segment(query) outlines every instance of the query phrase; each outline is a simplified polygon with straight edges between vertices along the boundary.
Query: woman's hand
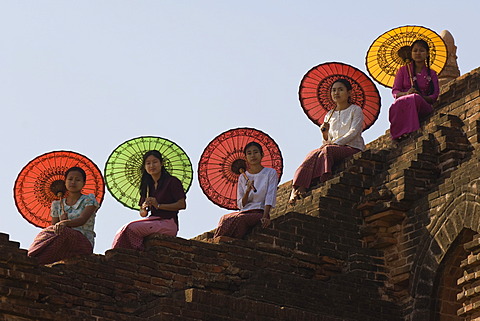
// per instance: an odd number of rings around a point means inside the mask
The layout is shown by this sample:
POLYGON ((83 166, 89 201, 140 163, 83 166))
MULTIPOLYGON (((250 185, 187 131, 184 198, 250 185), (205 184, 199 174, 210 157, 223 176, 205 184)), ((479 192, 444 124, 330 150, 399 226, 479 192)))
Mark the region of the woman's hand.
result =
POLYGON ((148 197, 147 199, 146 197, 144 204, 148 205, 146 206, 149 207, 153 207, 158 208, 159 203, 158 202, 155 197, 148 197))
POLYGON ((320 127, 320 129, 322 133, 324 132, 328 132, 330 128, 330 124, 328 122, 324 122, 320 127))
POLYGON ((63 213, 60 217, 60 221, 67 220, 68 218, 68 216, 66 212, 64 210, 63 213))
POLYGON ((269 226, 271 222, 269 217, 264 217, 266 216, 262 217, 261 222, 263 228, 265 228, 269 226))
POLYGON ((266 205, 264 209, 263 217, 262 217, 260 221, 261 221, 262 227, 265 228, 269 226, 270 224, 270 214, 269 214, 271 209, 271 205, 266 205))
POLYGON ((54 226, 53 224, 54 232, 55 234, 60 235, 63 231, 66 226, 66 221, 59 221, 61 222, 57 222, 54 226))
POLYGON ((408 94, 418 93, 418 91, 413 87, 412 87, 405 93, 408 94))
POLYGON ((248 196, 248 194, 252 189, 253 191, 254 185, 254 181, 252 180, 248 180, 246 186, 247 184, 246 192, 245 192, 248 196))
POLYGON ((422 97, 427 103, 432 104, 433 104, 433 99, 431 97, 427 96, 422 96, 422 97))
POLYGON ((141 217, 145 217, 148 215, 149 207, 149 206, 145 201, 142 205, 140 210, 139 213, 141 217))

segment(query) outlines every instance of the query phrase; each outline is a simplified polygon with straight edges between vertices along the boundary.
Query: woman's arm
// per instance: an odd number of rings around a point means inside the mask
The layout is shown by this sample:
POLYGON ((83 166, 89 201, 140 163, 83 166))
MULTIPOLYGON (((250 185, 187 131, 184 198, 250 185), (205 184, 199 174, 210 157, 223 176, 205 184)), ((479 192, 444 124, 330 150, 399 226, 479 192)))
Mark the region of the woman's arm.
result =
POLYGON ((248 200, 249 196, 250 193, 253 188, 253 181, 249 180, 247 183, 247 187, 245 191, 241 200, 242 206, 243 207, 244 207, 248 204, 248 200))
POLYGON ((92 215, 96 212, 98 206, 92 205, 89 206, 86 206, 78 218, 77 218, 70 220, 69 219, 60 221, 55 224, 54 225, 54 229, 55 233, 59 234, 63 229, 65 227, 76 227, 84 225, 92 215))
POLYGON ((244 207, 248 202, 248 196, 250 192, 246 193, 246 189, 249 187, 246 185, 246 181, 243 175, 240 175, 238 179, 237 186, 237 195, 236 193, 237 199, 237 206, 239 209, 243 209, 244 207), (244 198, 246 198, 245 203, 244 202, 244 198))
POLYGON ((410 63, 409 65, 401 67, 397 72, 395 76, 394 83, 392 89, 392 94, 394 98, 398 98, 415 92, 417 91, 411 86, 410 79, 407 68, 411 68, 411 67, 410 63))
POLYGON ((145 203, 149 206, 153 206, 157 209, 159 210, 172 211, 177 211, 181 210, 186 209, 186 199, 184 198, 180 199, 176 202, 172 203, 159 204, 157 200, 153 197, 150 197, 146 199, 145 203))
POLYGON ((261 220, 262 226, 264 228, 268 227, 270 224, 270 211, 272 206, 270 205, 266 205, 264 209, 264 211, 263 216, 261 220))
POLYGON ((429 104, 433 104, 437 99, 439 95, 440 90, 439 87, 438 77, 435 71, 434 70, 430 70, 431 80, 433 83, 434 90, 432 94, 428 96, 424 96, 425 101, 429 103, 429 104))
POLYGON ((278 174, 274 169, 269 172, 267 189, 265 199, 265 204, 263 216, 261 220, 262 227, 268 227, 270 224, 270 214, 271 208, 275 207, 276 203, 276 198, 278 186, 278 174))

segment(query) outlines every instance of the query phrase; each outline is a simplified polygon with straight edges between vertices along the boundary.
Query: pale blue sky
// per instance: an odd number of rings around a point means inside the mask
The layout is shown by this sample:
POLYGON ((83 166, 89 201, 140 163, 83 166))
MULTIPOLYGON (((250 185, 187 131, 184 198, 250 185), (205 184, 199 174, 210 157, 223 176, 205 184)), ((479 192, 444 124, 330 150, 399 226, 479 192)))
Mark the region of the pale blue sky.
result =
MULTIPOLYGON (((365 55, 371 43, 383 32, 402 25, 422 25, 439 33, 447 28, 456 40, 459 67, 462 74, 479 67, 478 16, 480 6, 476 0, 456 2, 446 1, 421 1, 400 5, 398 1, 213 1, 121 1, 66 1, 10 1, 0 0, 0 103, 3 115, 0 130, 2 152, 0 178, 0 232, 10 234, 10 239, 21 243, 21 248, 27 248, 40 230, 24 220, 15 207, 12 190, 17 175, 30 160, 51 150, 71 150, 86 155, 102 169, 112 150, 125 140, 144 135, 160 136, 175 142, 185 150, 191 159, 195 171, 193 184, 187 196, 187 209, 180 214, 180 237, 190 238, 214 228, 220 216, 229 212, 209 202, 199 187, 196 170, 201 152, 215 136, 231 128, 253 127, 268 133, 279 145, 284 157, 284 172, 281 183, 288 182, 306 154, 321 144, 319 130, 303 113, 298 100, 298 86, 303 76, 310 68, 324 62, 337 61, 352 65, 365 72, 365 55)), ((102 253, 109 248, 116 230, 122 225, 139 217, 137 213, 121 205, 107 193, 97 217, 95 253, 102 253)), ((387 112, 392 100, 389 90, 377 84, 382 98, 382 111, 375 125, 363 134, 368 143, 384 133, 388 128, 387 112)))

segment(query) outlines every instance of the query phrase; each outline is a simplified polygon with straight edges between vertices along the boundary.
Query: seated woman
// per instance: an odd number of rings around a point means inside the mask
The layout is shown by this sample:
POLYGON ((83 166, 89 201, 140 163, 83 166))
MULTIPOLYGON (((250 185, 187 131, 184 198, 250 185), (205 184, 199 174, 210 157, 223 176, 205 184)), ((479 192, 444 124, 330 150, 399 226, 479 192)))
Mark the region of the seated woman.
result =
POLYGON ((429 46, 424 40, 416 40, 411 47, 411 54, 413 62, 402 67, 397 72, 392 90, 392 93, 395 99, 389 110, 390 132, 391 138, 395 140, 405 138, 408 134, 417 130, 421 127, 419 118, 425 117, 433 111, 432 105, 438 97, 439 93, 438 75, 429 67, 430 63, 429 46))
POLYGON ((95 234, 94 229, 95 217, 99 204, 93 194, 85 195, 81 193, 86 181, 86 173, 81 167, 72 167, 65 172, 65 186, 68 192, 66 198, 53 202, 51 207, 52 225, 42 230, 37 236, 27 252, 29 256, 38 258, 38 262, 42 264, 47 264, 72 257, 81 255, 85 255, 93 253, 94 240, 95 234))
POLYGON ((262 147, 258 142, 250 142, 245 146, 244 151, 248 168, 245 173, 246 177, 242 175, 239 176, 237 188, 237 204, 240 211, 224 215, 220 220, 214 236, 214 238, 222 236, 237 238, 241 238, 254 226, 261 221, 263 228, 270 226, 270 209, 275 206, 278 181, 278 173, 272 168, 262 167, 261 162, 264 155, 262 147))
POLYGON ((288 202, 293 205, 299 199, 303 197, 314 179, 318 178, 322 182, 328 180, 331 176, 332 169, 333 165, 349 156, 365 149, 364 141, 361 135, 362 133, 364 116, 361 107, 350 103, 349 98, 352 90, 352 86, 348 80, 340 78, 333 83, 331 90, 331 96, 336 105, 336 107, 325 115, 324 122, 320 128, 323 136, 323 143, 321 147, 310 152, 297 170, 294 175, 291 194, 288 202))
POLYGON ((145 153, 143 157, 142 174, 140 185, 140 199, 139 204, 141 207, 139 213, 142 219, 131 222, 125 225, 117 232, 111 248, 124 248, 140 250, 144 250, 143 240, 146 236, 157 233, 176 236, 178 231, 178 211, 186 208, 186 196, 182 184, 179 179, 169 174, 163 165, 163 158, 160 152, 156 150, 152 150, 145 153), (151 215, 146 217, 150 211, 151 215))

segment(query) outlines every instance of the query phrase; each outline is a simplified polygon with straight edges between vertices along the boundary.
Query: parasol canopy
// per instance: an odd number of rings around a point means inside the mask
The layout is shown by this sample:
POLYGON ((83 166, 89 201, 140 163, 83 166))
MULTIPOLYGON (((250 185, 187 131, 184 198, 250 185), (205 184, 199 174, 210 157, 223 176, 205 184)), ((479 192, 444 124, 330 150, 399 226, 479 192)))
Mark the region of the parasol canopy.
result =
POLYGON ((384 86, 390 88, 393 86, 395 75, 399 68, 404 65, 409 57, 411 51, 410 47, 413 42, 417 40, 423 40, 428 43, 430 56, 430 68, 434 70, 438 75, 446 64, 447 56, 447 48, 442 38, 435 32, 427 28, 420 26, 401 26, 386 32, 380 36, 373 42, 368 51, 366 57, 366 67, 371 77, 384 86))
POLYGON ((334 82, 340 78, 346 79, 351 83, 352 87, 350 98, 351 103, 355 104, 362 108, 364 119, 363 130, 368 129, 377 119, 380 111, 381 101, 378 90, 372 80, 364 73, 358 69, 350 65, 338 62, 326 62, 310 69, 305 75, 300 83, 299 94, 300 103, 304 111, 311 121, 320 126, 323 122, 324 118, 328 111, 335 108, 336 104, 331 97, 331 88, 334 82))
POLYGON ((262 166, 273 168, 277 171, 280 180, 283 170, 283 161, 280 149, 273 139, 265 133, 259 130, 252 128, 235 128, 227 131, 219 135, 212 140, 204 150, 200 158, 198 169, 198 177, 201 189, 204 193, 212 202, 221 207, 232 210, 237 209, 236 195, 238 178, 240 174, 240 168, 246 167, 246 159, 243 151, 245 146, 250 142, 258 142, 262 147, 264 154, 262 161, 262 166))
POLYGON ((110 155, 105 166, 104 172, 107 188, 114 198, 126 207, 137 210, 141 208, 138 204, 140 198, 139 189, 142 172, 143 156, 147 151, 156 150, 160 152, 163 158, 163 165, 168 172, 180 180, 186 193, 190 189, 193 177, 193 170, 191 162, 189 158, 182 148, 173 142, 164 138, 152 136, 143 136, 131 139, 119 145, 110 155))
POLYGON ((64 177, 66 171, 70 168, 76 166, 81 168, 86 172, 87 178, 86 183, 82 191, 83 194, 94 194, 100 205, 103 200, 105 192, 105 184, 100 170, 91 160, 84 156, 75 152, 69 151, 53 151, 37 157, 28 163, 20 172, 15 182, 14 189, 14 197, 17 208, 22 216, 33 225, 43 228, 51 225, 51 220, 50 211, 52 202, 58 199, 64 195, 66 191, 64 177))

